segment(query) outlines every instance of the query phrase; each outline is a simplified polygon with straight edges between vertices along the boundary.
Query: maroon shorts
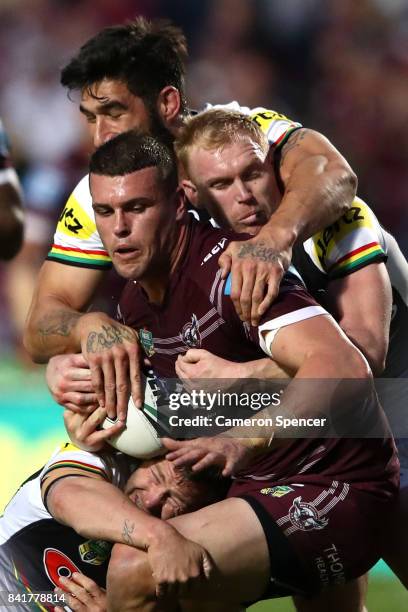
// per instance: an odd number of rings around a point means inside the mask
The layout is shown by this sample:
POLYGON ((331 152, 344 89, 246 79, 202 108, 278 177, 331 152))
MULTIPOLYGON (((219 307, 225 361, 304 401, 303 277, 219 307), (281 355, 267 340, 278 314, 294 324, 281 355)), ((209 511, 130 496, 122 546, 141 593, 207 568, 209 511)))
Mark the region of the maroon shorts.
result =
POLYGON ((268 543, 271 565, 271 582, 265 597, 274 597, 293 594, 312 595, 327 586, 343 583, 364 574, 381 558, 378 550, 378 530, 383 522, 391 504, 373 495, 356 489, 346 483, 334 481, 329 485, 306 484, 269 485, 255 481, 252 486, 246 481, 233 483, 227 497, 241 497, 250 504, 261 523, 268 543))

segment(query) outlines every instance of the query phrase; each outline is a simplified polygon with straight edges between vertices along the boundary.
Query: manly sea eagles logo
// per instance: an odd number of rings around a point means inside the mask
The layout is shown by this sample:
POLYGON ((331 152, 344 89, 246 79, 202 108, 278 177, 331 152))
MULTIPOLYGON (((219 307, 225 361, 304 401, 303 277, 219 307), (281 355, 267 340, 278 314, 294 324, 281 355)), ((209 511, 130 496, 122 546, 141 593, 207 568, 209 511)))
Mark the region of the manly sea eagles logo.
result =
POLYGON ((298 528, 304 531, 324 529, 328 523, 328 518, 319 518, 319 513, 313 505, 302 501, 301 495, 299 497, 295 498, 289 512, 289 516, 292 523, 294 525, 298 528))
POLYGON ((199 325, 198 320, 195 314, 192 313, 191 322, 185 324, 182 330, 181 335, 182 341, 190 348, 196 348, 201 346, 201 337, 199 331, 199 325))

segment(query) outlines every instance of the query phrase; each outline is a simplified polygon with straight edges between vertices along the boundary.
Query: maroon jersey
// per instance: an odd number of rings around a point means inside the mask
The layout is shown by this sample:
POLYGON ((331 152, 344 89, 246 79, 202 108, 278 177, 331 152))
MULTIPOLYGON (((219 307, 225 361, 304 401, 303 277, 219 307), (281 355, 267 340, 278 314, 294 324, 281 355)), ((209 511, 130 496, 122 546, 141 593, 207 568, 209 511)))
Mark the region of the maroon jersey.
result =
MULTIPOLYGON (((189 220, 188 235, 183 257, 169 281, 165 297, 161 305, 151 304, 138 281, 129 281, 124 289, 119 306, 119 318, 127 325, 137 330, 142 345, 155 371, 160 377, 175 378, 175 362, 179 354, 184 354, 190 348, 203 348, 227 360, 244 362, 265 357, 266 349, 262 332, 276 330, 314 316, 327 315, 326 311, 310 296, 296 276, 289 272, 283 279, 278 297, 263 316, 258 328, 251 327, 241 321, 229 296, 229 279, 222 280, 217 258, 232 240, 244 240, 247 236, 189 220)), ((394 490, 395 482, 391 483, 390 477, 397 474, 393 443, 389 440, 298 439, 283 448, 274 450, 250 466, 243 476, 244 480, 261 480, 279 482, 293 481, 294 475, 299 483, 315 478, 316 473, 325 472, 329 483, 335 478, 354 482, 365 489, 376 488, 386 494, 394 490), (383 482, 388 479, 389 487, 383 482)))

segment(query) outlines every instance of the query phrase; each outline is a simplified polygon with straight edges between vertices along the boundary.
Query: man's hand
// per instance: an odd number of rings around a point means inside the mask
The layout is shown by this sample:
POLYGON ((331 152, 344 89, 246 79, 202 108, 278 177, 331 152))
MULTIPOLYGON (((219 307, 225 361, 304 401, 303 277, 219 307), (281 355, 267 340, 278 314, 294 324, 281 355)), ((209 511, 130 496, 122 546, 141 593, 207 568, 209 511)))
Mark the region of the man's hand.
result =
POLYGON ((140 362, 140 353, 137 334, 135 330, 115 321, 101 312, 84 314, 78 323, 78 330, 82 352, 90 368, 92 385, 97 397, 99 405, 106 408, 108 416, 112 418, 116 416, 122 421, 126 420, 128 400, 130 393, 137 408, 142 406, 143 396, 141 385, 140 362))
POLYGON ((102 449, 109 438, 119 434, 124 428, 124 423, 119 421, 106 430, 99 430, 98 428, 103 422, 107 415, 106 409, 99 407, 89 415, 73 412, 70 410, 65 410, 63 415, 65 427, 72 442, 81 449, 91 452, 97 452, 102 449))
MULTIPOLYGON (((178 441, 168 438, 162 438, 163 445, 170 451, 165 457, 173 462, 175 467, 190 466, 193 471, 200 471, 212 465, 218 466, 222 471, 223 477, 230 477, 249 462, 254 455, 259 452, 252 439, 241 439, 221 436, 219 437, 213 437, 197 438, 192 440, 178 441)), ((266 445, 267 440, 259 439, 260 446, 266 445)))
POLYGON ((238 315, 245 322, 257 327, 260 318, 266 311, 278 294, 281 280, 291 261, 293 244, 286 241, 279 240, 272 227, 264 226, 256 237, 243 242, 232 242, 218 260, 224 279, 231 271, 231 297, 238 315))
POLYGON ((240 364, 223 359, 204 349, 190 349, 183 355, 179 355, 176 361, 175 368, 177 376, 183 381, 183 387, 189 391, 196 389, 201 389, 205 387, 206 391, 216 390, 220 388, 220 382, 223 389, 231 387, 239 379, 243 377, 240 373, 240 364))
POLYGON ((155 540, 147 546, 148 559, 152 569, 153 578, 156 584, 156 595, 160 597, 167 596, 177 598, 188 597, 189 589, 194 581, 206 580, 210 577, 213 564, 208 552, 200 545, 185 538, 173 528, 167 530, 165 539, 155 540))
MULTIPOLYGON (((59 578, 60 583, 63 588, 58 588, 54 591, 60 596, 64 595, 64 599, 65 605, 75 612, 106 612, 107 608, 106 599, 106 591, 100 587, 90 578, 78 572, 74 572, 70 578, 62 577, 59 578)), ((67 608, 63 606, 55 606, 55 612, 63 612, 67 608)))
POLYGON ((97 408, 98 404, 97 397, 93 390, 91 378, 91 373, 88 365, 82 354, 70 354, 66 355, 59 355, 51 358, 47 366, 46 373, 46 380, 50 391, 55 401, 59 404, 75 412, 80 412, 88 414, 97 408))

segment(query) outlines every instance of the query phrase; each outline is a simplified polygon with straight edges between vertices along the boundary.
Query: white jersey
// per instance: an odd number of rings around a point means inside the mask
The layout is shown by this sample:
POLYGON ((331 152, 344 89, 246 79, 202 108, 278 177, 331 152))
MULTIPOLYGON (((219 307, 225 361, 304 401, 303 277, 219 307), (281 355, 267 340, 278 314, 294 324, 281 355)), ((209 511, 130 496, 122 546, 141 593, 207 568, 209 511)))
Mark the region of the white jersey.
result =
MULTIPOLYGON (((109 463, 97 455, 80 449, 68 442, 56 450, 45 466, 23 483, 9 503, 0 519, 0 591, 27 593, 51 592, 59 583, 59 576, 68 576, 76 570, 89 576, 101 586, 105 585, 106 574, 112 543, 101 540, 91 540, 77 533, 71 528, 56 521, 46 508, 46 497, 52 483, 68 476, 77 476, 102 479, 122 488, 128 476, 129 468, 123 455, 110 455, 109 463)), ((44 610, 49 608, 39 605, 32 607, 44 610)), ((31 605, 20 609, 32 609, 31 605)))
MULTIPOLYGON (((47 259, 70 265, 98 269, 105 269, 111 267, 111 260, 103 245, 97 230, 95 220, 89 188, 89 177, 85 176, 79 183, 70 196, 61 215, 55 232, 53 244, 49 253, 47 259)), ((301 125, 276 112, 260 107, 253 109, 242 107, 236 102, 229 103, 231 104, 212 106, 208 104, 204 109, 215 108, 221 108, 239 111, 251 117, 260 127, 267 136, 271 145, 277 148, 282 146, 291 133, 301 125)))

